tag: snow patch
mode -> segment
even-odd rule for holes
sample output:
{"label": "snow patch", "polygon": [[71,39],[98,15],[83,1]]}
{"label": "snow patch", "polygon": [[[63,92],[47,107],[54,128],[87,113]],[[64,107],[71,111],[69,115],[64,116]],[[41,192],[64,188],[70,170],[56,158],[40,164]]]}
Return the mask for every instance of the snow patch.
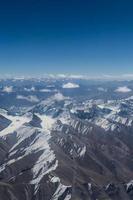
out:
{"label": "snow patch", "polygon": [[[52,200],[57,200],[64,194],[67,189],[67,188],[71,188],[71,186],[66,186],[62,184],[61,183],[59,177],[52,177],[51,180],[51,182],[55,183],[58,182],[59,184],[57,189],[53,195],[51,199]],[[69,193],[67,193],[64,200],[70,200],[71,198],[71,194]]]}
{"label": "snow patch", "polygon": [[85,146],[81,149],[80,153],[80,157],[83,157],[85,155],[86,151],[86,146]]}
{"label": "snow patch", "polygon": [[131,188],[133,188],[133,180],[130,181],[130,182],[126,184],[126,191],[127,191]]}
{"label": "snow patch", "polygon": [[29,115],[17,116],[13,116],[6,114],[8,113],[3,114],[5,113],[1,114],[6,118],[12,121],[12,123],[6,128],[0,132],[0,136],[4,136],[8,134],[12,133],[18,129],[20,128],[18,127],[20,127],[25,123],[26,123],[30,122],[31,118]]}
{"label": "snow patch", "polygon": [[43,130],[48,131],[50,131],[51,130],[54,123],[55,123],[55,119],[52,118],[52,117],[45,115],[41,115],[36,113],[36,115],[40,118],[42,122],[41,121],[41,125],[43,129]]}

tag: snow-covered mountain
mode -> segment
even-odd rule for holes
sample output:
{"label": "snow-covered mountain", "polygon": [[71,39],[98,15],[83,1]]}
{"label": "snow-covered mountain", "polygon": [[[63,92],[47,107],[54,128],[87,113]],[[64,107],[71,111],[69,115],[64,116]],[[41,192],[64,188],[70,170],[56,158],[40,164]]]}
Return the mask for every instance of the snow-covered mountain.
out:
{"label": "snow-covered mountain", "polygon": [[[127,200],[133,198],[133,161],[132,157],[133,147],[133,99],[132,95],[121,98],[113,98],[109,99],[103,98],[88,98],[82,94],[78,97],[70,95],[66,95],[55,87],[54,92],[44,98],[41,98],[33,104],[26,105],[26,109],[22,108],[17,110],[18,105],[8,109],[2,107],[0,110],[0,200],[80,200],[111,200]],[[33,97],[36,89],[32,89]],[[79,87],[74,89],[79,90]],[[73,88],[68,89],[73,91]]]}

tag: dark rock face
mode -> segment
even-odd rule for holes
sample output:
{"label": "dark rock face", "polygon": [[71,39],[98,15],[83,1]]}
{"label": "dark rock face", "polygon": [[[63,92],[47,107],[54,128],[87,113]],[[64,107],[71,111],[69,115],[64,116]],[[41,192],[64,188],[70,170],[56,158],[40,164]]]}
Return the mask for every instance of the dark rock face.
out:
{"label": "dark rock face", "polygon": [[4,117],[5,116],[0,115],[0,131],[1,131],[7,127],[8,127],[8,125],[12,122]]}
{"label": "dark rock face", "polygon": [[37,115],[33,114],[33,118],[32,119],[29,123],[31,126],[41,128],[41,120],[40,119]]}
{"label": "dark rock face", "polygon": [[[52,135],[51,144],[54,149],[56,155],[58,160],[60,160],[58,168],[56,170],[60,177],[71,184],[73,181],[73,177],[75,177],[75,191],[78,186],[82,192],[77,191],[76,194],[78,193],[81,199],[126,199],[130,198],[123,186],[122,182],[125,180],[129,180],[133,175],[130,165],[132,165],[131,153],[132,151],[126,144],[126,140],[121,139],[115,135],[111,135],[106,133],[102,130],[94,126],[92,130],[89,129],[89,123],[87,126],[88,130],[84,136],[82,133],[85,128],[86,124],[80,121],[80,126],[77,122],[77,126],[74,130],[70,125],[67,127],[62,125],[62,128],[60,123],[58,129],[53,131]],[[87,183],[92,183],[92,188],[86,192]],[[81,150],[85,144],[86,145],[86,149],[85,153],[80,155]],[[107,189],[105,185],[112,180],[112,184],[109,184]],[[64,173],[67,174],[67,177],[64,176]],[[84,185],[85,187],[81,186]],[[130,138],[130,136],[127,137]]]}
{"label": "dark rock face", "polygon": [[107,185],[105,189],[105,191],[109,196],[113,196],[118,195],[119,191],[119,187],[118,187],[113,183],[111,183]]}
{"label": "dark rock face", "polygon": [[133,198],[133,181],[128,182],[130,183],[125,184],[125,189],[128,195],[130,195],[131,198]]}

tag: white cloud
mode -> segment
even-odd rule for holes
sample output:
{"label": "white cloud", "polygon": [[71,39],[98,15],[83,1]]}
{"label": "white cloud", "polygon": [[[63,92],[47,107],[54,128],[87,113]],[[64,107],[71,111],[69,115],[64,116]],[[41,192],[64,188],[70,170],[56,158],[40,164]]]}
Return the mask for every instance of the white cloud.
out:
{"label": "white cloud", "polygon": [[119,87],[114,91],[118,92],[125,93],[133,91],[132,90],[126,86],[122,86],[124,87]]}
{"label": "white cloud", "polygon": [[83,75],[71,75],[69,76],[68,77],[68,78],[77,79],[85,79],[87,77]]}
{"label": "white cloud", "polygon": [[30,87],[32,88],[24,88],[24,90],[28,92],[32,92],[36,91],[35,87]]}
{"label": "white cloud", "polygon": [[84,79],[88,78],[88,76],[79,74],[65,74],[59,73],[61,74],[45,74],[45,77],[54,78],[56,78],[59,79],[57,78],[62,79]]}
{"label": "white cloud", "polygon": [[65,84],[61,87],[66,89],[70,88],[68,89],[73,88],[79,88],[79,85],[74,83],[70,83],[70,82]]}
{"label": "white cloud", "polygon": [[125,74],[117,75],[113,75],[105,74],[100,77],[102,78],[98,77],[101,79],[110,80],[133,80],[133,74],[132,73],[130,74]]}
{"label": "white cloud", "polygon": [[67,78],[67,75],[63,74],[57,74],[57,77],[62,78]]}
{"label": "white cloud", "polygon": [[107,90],[107,89],[100,87],[98,87],[97,90],[102,92],[106,92]]}
{"label": "white cloud", "polygon": [[122,76],[124,77],[133,79],[133,74],[123,74]]}
{"label": "white cloud", "polygon": [[61,78],[65,78],[78,79],[84,79],[86,77],[82,75],[68,74],[57,74],[57,77]]}
{"label": "white cloud", "polygon": [[17,95],[16,99],[17,97],[17,99],[26,100],[30,102],[37,103],[35,102],[39,102],[39,98],[38,100],[37,96],[33,95],[35,96],[32,95],[26,96],[21,95]]}
{"label": "white cloud", "polygon": [[41,89],[38,91],[43,92],[51,92],[51,90],[49,89]]}
{"label": "white cloud", "polygon": [[78,74],[80,75],[76,74],[47,74],[48,77],[53,78],[68,79],[76,79],[91,80],[133,80],[133,73],[129,73],[131,74],[123,74],[119,75],[115,74],[110,75],[112,74],[107,74],[93,75],[85,74],[87,75]]}
{"label": "white cloud", "polygon": [[6,86],[3,88],[3,92],[5,92],[9,93],[13,92],[13,87],[11,86]]}
{"label": "white cloud", "polygon": [[[12,75],[8,75],[8,74],[4,76],[0,76],[1,79],[5,79],[5,80],[10,78],[11,79],[18,80],[22,80],[20,81],[34,79],[37,81],[41,81],[45,79],[46,78],[57,79],[55,78],[60,79],[75,79],[92,80],[133,80],[133,73],[117,74],[99,74],[93,75],[85,74],[87,75],[77,74],[65,74],[59,73],[61,74],[43,74],[40,76],[28,76],[16,77]],[[29,90],[28,91],[31,89],[27,88],[25,88]]]}
{"label": "white cloud", "polygon": [[54,99],[58,101],[61,101],[65,99],[65,97],[60,93],[58,93],[54,95]]}

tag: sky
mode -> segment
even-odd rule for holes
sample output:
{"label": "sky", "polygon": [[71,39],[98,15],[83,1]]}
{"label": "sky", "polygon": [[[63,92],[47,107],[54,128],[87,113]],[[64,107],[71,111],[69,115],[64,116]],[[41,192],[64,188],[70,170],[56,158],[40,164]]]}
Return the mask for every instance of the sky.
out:
{"label": "sky", "polygon": [[133,0],[5,0],[0,2],[0,74],[36,75],[49,73],[52,74],[60,73],[75,74],[87,74],[91,76],[106,75],[133,74]]}

